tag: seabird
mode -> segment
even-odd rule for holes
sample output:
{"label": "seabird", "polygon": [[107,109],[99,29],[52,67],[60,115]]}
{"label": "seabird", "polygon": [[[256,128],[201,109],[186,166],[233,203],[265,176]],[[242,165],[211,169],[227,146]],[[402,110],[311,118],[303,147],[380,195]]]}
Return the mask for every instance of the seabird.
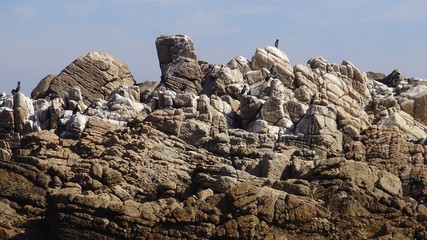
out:
{"label": "seabird", "polygon": [[19,92],[20,90],[20,81],[18,81],[18,85],[17,85],[16,89],[12,89],[11,92],[13,96],[14,94]]}
{"label": "seabird", "polygon": [[243,95],[246,95],[249,89],[248,85],[245,84],[242,89],[240,93],[241,97]]}
{"label": "seabird", "polygon": [[279,48],[279,40],[277,38],[275,42],[275,47],[278,48]]}
{"label": "seabird", "polygon": [[317,98],[316,93],[312,95],[311,99],[309,104],[312,105],[313,105],[315,101]]}

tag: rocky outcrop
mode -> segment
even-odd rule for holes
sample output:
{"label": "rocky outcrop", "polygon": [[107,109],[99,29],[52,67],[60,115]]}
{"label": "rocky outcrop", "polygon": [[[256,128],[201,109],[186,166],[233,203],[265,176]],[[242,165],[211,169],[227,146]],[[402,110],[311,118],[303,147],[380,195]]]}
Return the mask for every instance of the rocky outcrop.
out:
{"label": "rocky outcrop", "polygon": [[31,98],[36,99],[41,98],[45,98],[50,86],[52,81],[55,77],[55,75],[51,74],[49,74],[39,82],[37,86],[35,87],[31,93]]}
{"label": "rocky outcrop", "polygon": [[202,74],[200,66],[198,62],[193,43],[191,39],[185,35],[165,36],[162,35],[156,39],[156,48],[162,74],[161,79],[161,85],[176,92],[182,92],[186,91],[195,93],[197,94],[201,92],[201,86]]}
{"label": "rocky outcrop", "polygon": [[64,98],[66,97],[69,89],[73,87],[80,87],[83,100],[86,105],[97,99],[103,99],[107,96],[114,90],[120,86],[131,86],[135,84],[135,82],[127,66],[111,55],[101,52],[92,52],[84,56],[81,56],[65,68],[61,73],[51,80],[48,91],[41,95],[46,95],[51,96],[51,98],[57,97]]}
{"label": "rocky outcrop", "polygon": [[[225,65],[211,64],[197,60],[193,42],[188,36],[160,36],[156,42],[162,76],[161,83],[147,82],[136,85],[129,81],[127,72],[112,74],[117,65],[94,53],[77,60],[51,81],[48,98],[43,94],[45,87],[37,86],[37,99],[30,99],[19,93],[12,96],[0,95],[0,218],[0,239],[286,239],[427,239],[426,179],[427,161],[425,117],[419,107],[424,101],[425,80],[383,75],[363,72],[347,60],[337,65],[319,57],[310,59],[306,65],[298,64],[292,67],[284,51],[273,47],[257,48],[251,60],[238,56]],[[84,76],[94,80],[110,73],[114,76],[114,89],[99,91],[89,103],[86,85],[75,84],[74,80]],[[68,88],[53,93],[55,79],[61,79]],[[74,71],[80,64],[93,66]],[[91,61],[99,56],[101,61]]]}

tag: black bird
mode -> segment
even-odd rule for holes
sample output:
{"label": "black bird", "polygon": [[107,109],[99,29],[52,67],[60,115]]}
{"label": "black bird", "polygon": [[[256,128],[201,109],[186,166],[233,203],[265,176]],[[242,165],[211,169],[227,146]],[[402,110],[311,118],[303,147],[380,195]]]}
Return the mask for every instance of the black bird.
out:
{"label": "black bird", "polygon": [[240,93],[241,97],[243,95],[246,95],[249,89],[249,87],[245,84]]}
{"label": "black bird", "polygon": [[13,95],[19,92],[20,90],[20,81],[18,81],[18,85],[17,85],[16,89],[12,89],[11,91],[12,95]]}
{"label": "black bird", "polygon": [[279,48],[279,40],[277,38],[275,42],[275,47],[278,48]]}
{"label": "black bird", "polygon": [[79,112],[78,106],[77,108],[76,106],[73,110],[72,116],[73,115],[74,115],[78,112]]}
{"label": "black bird", "polygon": [[314,105],[313,104],[317,97],[316,98],[316,94],[313,94],[310,101],[310,105]]}

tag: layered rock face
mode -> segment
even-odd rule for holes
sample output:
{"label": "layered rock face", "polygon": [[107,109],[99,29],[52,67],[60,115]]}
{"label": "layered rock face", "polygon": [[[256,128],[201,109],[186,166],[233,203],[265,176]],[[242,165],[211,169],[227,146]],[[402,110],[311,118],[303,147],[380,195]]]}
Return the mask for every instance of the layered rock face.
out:
{"label": "layered rock face", "polygon": [[[333,65],[320,57],[310,59],[306,65],[298,64],[293,67],[284,51],[269,46],[257,49],[251,60],[238,56],[225,65],[211,64],[197,60],[193,42],[188,36],[160,36],[156,42],[162,77],[160,83],[149,81],[136,85],[127,69],[105,54],[92,53],[75,61],[58,76],[44,78],[32,94],[32,100],[19,92],[13,96],[0,94],[0,239],[29,239],[427,239],[427,210],[426,147],[427,133],[423,103],[427,81],[420,79],[407,79],[397,70],[387,76],[379,73],[365,73],[348,61]],[[95,82],[113,79],[111,86],[86,89],[86,85],[75,83],[82,76]],[[82,61],[93,67],[79,67]]]}
{"label": "layered rock face", "polygon": [[156,45],[158,57],[162,74],[161,78],[161,82],[166,89],[170,89],[176,92],[192,92],[196,94],[200,93],[202,89],[201,86],[201,82],[202,74],[200,65],[199,65],[192,40],[187,36],[183,35],[169,36],[164,36],[162,35],[156,39]]}
{"label": "layered rock face", "polygon": [[68,90],[73,87],[80,87],[82,93],[83,101],[88,104],[97,99],[103,99],[111,93],[112,91],[121,86],[131,86],[135,84],[135,82],[127,66],[114,57],[106,53],[100,52],[93,52],[83,56],[81,56],[63,70],[60,74],[53,78],[49,75],[43,79],[32,93],[32,98],[42,98],[46,96],[65,98],[67,96]]}

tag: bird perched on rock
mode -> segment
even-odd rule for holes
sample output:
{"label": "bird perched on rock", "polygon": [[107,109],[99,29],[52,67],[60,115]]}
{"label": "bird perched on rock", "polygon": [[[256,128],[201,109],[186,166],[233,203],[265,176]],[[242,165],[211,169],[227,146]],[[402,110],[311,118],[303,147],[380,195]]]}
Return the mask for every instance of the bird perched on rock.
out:
{"label": "bird perched on rock", "polygon": [[246,95],[248,93],[249,87],[247,84],[245,84],[242,89],[240,93],[241,97],[243,95]]}
{"label": "bird perched on rock", "polygon": [[275,47],[278,48],[279,48],[279,40],[277,38],[275,42]]}
{"label": "bird perched on rock", "polygon": [[79,108],[77,107],[76,106],[73,110],[72,115],[75,115],[78,111],[79,113]]}
{"label": "bird perched on rock", "polygon": [[18,81],[18,85],[17,85],[16,89],[12,89],[11,91],[12,95],[13,95],[19,92],[20,90],[20,81]]}

